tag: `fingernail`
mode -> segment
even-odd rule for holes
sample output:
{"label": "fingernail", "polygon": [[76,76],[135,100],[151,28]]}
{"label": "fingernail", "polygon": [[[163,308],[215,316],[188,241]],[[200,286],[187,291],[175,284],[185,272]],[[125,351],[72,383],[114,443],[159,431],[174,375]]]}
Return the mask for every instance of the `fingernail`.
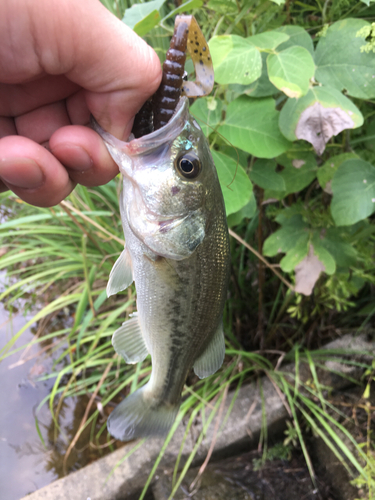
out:
{"label": "fingernail", "polygon": [[30,189],[34,189],[40,187],[44,181],[44,175],[38,164],[31,159],[23,158],[0,159],[0,177],[5,183],[10,184],[15,187]]}
{"label": "fingernail", "polygon": [[68,167],[76,170],[83,171],[87,170],[93,167],[93,160],[85,150],[81,147],[72,145],[60,144],[58,147],[53,149],[52,152],[57,154],[58,158]]}

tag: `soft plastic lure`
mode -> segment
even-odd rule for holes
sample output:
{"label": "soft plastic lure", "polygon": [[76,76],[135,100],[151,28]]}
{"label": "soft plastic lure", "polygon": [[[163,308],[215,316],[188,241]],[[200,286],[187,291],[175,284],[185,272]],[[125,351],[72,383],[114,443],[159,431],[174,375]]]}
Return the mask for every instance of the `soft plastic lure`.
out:
{"label": "soft plastic lure", "polygon": [[[176,17],[174,33],[163,66],[162,82],[158,90],[152,98],[152,113],[150,101],[145,104],[136,116],[132,132],[138,138],[162,127],[170,120],[174,113],[181,96],[196,97],[208,95],[212,90],[214,82],[214,75],[212,61],[207,43],[194,16],[181,15]],[[184,81],[186,50],[189,53],[193,62],[196,75],[196,81]]]}

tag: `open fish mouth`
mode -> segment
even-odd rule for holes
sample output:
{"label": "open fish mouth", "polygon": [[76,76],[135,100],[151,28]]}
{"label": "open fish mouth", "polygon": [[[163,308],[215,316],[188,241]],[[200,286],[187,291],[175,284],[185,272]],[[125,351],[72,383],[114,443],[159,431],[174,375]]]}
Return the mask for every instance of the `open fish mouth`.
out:
{"label": "open fish mouth", "polygon": [[[121,141],[107,132],[97,123],[95,119],[91,116],[91,126],[102,138],[110,150],[117,150],[124,153],[129,157],[141,155],[145,155],[166,144],[173,141],[176,137],[180,135],[188,120],[189,116],[189,103],[187,97],[182,96],[179,101],[174,114],[168,123],[159,129],[152,132],[137,139],[131,137],[131,141]],[[122,173],[121,166],[120,164],[120,169]]]}

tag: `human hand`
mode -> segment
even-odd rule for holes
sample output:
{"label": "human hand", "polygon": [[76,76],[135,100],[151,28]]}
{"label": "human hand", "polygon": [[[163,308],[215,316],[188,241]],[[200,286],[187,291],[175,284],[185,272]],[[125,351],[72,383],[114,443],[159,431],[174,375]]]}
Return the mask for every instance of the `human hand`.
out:
{"label": "human hand", "polygon": [[157,55],[145,42],[113,15],[97,0],[61,0],[54,2],[47,0],[0,0],[0,191],[10,189],[26,202],[39,206],[52,206],[64,199],[73,189],[76,183],[91,186],[105,184],[119,172],[98,133],[86,127],[91,113],[104,129],[124,141],[130,133],[134,116],[143,104],[158,88],[161,77],[161,67]]}

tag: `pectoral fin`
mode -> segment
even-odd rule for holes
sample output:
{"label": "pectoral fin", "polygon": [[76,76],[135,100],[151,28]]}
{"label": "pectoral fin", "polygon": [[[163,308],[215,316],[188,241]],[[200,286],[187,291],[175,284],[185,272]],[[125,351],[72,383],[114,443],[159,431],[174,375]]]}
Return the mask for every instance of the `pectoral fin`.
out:
{"label": "pectoral fin", "polygon": [[116,352],[122,356],[127,363],[134,364],[144,360],[148,354],[148,350],[144,341],[137,313],[134,313],[128,321],[124,322],[122,326],[114,332],[112,339],[113,346]]}
{"label": "pectoral fin", "polygon": [[130,255],[126,247],[122,252],[112,268],[107,286],[107,298],[121,291],[126,289],[133,281],[133,277],[131,260]]}
{"label": "pectoral fin", "polygon": [[214,373],[221,367],[224,359],[225,353],[225,345],[223,327],[221,322],[213,338],[203,353],[195,362],[193,367],[196,374],[200,379],[205,378]]}

